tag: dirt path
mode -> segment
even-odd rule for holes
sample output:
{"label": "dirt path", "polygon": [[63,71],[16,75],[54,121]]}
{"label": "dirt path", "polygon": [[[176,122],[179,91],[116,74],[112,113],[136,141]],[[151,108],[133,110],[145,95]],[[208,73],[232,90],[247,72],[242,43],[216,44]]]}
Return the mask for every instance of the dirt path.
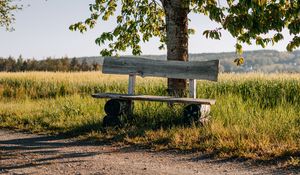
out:
{"label": "dirt path", "polygon": [[137,149],[130,147],[120,147],[105,145],[96,145],[91,143],[79,142],[75,140],[67,139],[51,136],[27,134],[4,130],[0,130],[0,174],[72,174],[127,174],[178,174],[182,175],[187,174],[247,174],[296,174],[297,170],[282,169],[276,166],[253,166],[248,162],[243,162],[224,160],[218,160],[207,158],[203,155],[194,153],[185,155],[172,153],[153,152],[146,150]]}

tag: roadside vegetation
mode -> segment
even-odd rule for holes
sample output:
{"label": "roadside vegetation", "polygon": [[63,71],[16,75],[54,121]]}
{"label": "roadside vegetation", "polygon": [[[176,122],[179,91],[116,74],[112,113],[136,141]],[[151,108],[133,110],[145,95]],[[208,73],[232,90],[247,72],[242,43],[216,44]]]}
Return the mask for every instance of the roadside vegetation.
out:
{"label": "roadside vegetation", "polygon": [[[131,123],[125,124],[119,128],[102,128],[102,119],[105,115],[103,109],[106,100],[94,99],[89,96],[95,92],[106,92],[127,93],[127,76],[118,76],[104,75],[98,72],[62,73],[38,72],[29,72],[25,73],[0,73],[0,127],[34,132],[38,133],[61,134],[73,136],[78,136],[83,139],[121,144],[131,144],[151,148],[156,150],[173,149],[185,151],[201,151],[218,156],[224,156],[263,159],[289,157],[299,163],[300,137],[300,74],[262,74],[258,73],[238,74],[221,74],[218,83],[203,81],[199,81],[197,92],[199,98],[215,98],[218,102],[212,106],[211,121],[208,125],[201,127],[193,126],[189,127],[181,125],[181,117],[182,105],[176,105],[171,110],[166,103],[148,102],[135,102],[134,119]],[[137,83],[136,93],[141,94],[166,95],[166,79],[150,78],[138,78]]]}

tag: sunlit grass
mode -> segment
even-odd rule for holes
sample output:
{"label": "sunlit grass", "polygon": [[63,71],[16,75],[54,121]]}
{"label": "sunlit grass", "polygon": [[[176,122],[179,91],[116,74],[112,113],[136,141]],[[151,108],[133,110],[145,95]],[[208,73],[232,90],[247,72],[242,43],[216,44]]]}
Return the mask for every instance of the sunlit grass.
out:
{"label": "sunlit grass", "polygon": [[[259,73],[243,74],[221,74],[219,82],[198,81],[197,95],[202,98],[214,98],[218,101],[212,108],[211,114],[212,118],[210,123],[204,127],[198,127],[194,126],[188,127],[181,125],[182,105],[175,105],[172,109],[166,103],[146,102],[135,102],[134,119],[131,123],[125,125],[120,128],[105,129],[101,126],[104,115],[103,107],[106,100],[91,99],[90,94],[97,92],[112,92],[127,93],[127,76],[104,75],[98,72],[65,73],[35,72],[28,73],[0,73],[0,127],[5,127],[38,132],[43,132],[55,134],[62,133],[78,136],[82,134],[86,138],[119,143],[133,144],[156,149],[198,150],[222,156],[232,156],[256,158],[270,158],[285,155],[292,155],[300,151],[300,74],[272,74],[268,75]],[[166,95],[166,80],[158,78],[138,78],[136,92],[142,94]]]}

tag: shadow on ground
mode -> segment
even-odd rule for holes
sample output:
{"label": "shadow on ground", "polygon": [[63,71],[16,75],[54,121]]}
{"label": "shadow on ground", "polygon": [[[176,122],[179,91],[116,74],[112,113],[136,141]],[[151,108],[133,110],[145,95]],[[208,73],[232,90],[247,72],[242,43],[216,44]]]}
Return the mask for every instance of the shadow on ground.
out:
{"label": "shadow on ground", "polygon": [[[114,152],[146,152],[151,151],[147,145],[129,145],[116,147],[116,149],[110,150],[95,149],[98,151],[82,152],[71,151],[61,152],[60,148],[72,148],[90,146],[110,146],[123,139],[127,135],[133,134],[144,135],[146,129],[139,129],[132,131],[128,131],[128,133],[120,133],[109,139],[103,139],[102,141],[82,140],[74,139],[73,137],[78,136],[79,133],[87,133],[96,129],[100,130],[98,123],[93,125],[78,127],[71,131],[62,135],[55,135],[51,136],[45,135],[30,135],[8,131],[3,132],[7,134],[17,134],[16,138],[0,140],[0,162],[8,161],[14,159],[21,159],[29,155],[43,155],[43,159],[38,157],[21,163],[11,164],[0,163],[0,172],[6,172],[10,170],[14,170],[51,164],[52,161],[58,161],[60,164],[80,162],[80,158],[89,157],[104,154],[110,154]],[[184,161],[188,161],[192,162],[203,161],[214,164],[231,163],[243,163],[245,169],[249,168],[275,166],[269,173],[272,174],[288,174],[300,172],[300,166],[277,166],[288,161],[292,156],[300,159],[300,153],[293,153],[280,156],[267,160],[253,160],[238,158],[229,158],[223,159],[215,158],[220,151],[215,151],[212,153],[208,154],[193,152],[186,153],[174,150],[168,150],[170,151],[159,152],[163,154],[190,154],[190,158],[181,160]],[[79,158],[79,160],[73,160]]]}
{"label": "shadow on ground", "polygon": [[[129,146],[118,147],[112,150],[104,150],[100,149],[96,151],[88,152],[75,152],[71,151],[67,152],[60,152],[59,148],[72,148],[88,146],[110,146],[114,140],[102,142],[80,141],[68,138],[62,135],[51,136],[41,135],[28,135],[24,138],[22,134],[16,133],[21,137],[19,138],[9,139],[0,141],[0,161],[7,161],[11,159],[20,158],[25,155],[25,156],[36,154],[43,155],[43,158],[39,158],[18,164],[0,164],[0,172],[6,172],[10,170],[14,170],[51,164],[51,161],[57,161],[61,164],[70,163],[74,163],[83,160],[74,160],[74,158],[92,157],[92,156],[104,154],[110,154],[114,152],[137,152],[139,151],[146,152],[151,150],[142,148],[135,145]],[[195,162],[204,160],[205,162],[215,164],[242,162],[245,164],[245,168],[252,168],[259,167],[274,166],[282,161],[286,161],[289,157],[286,155],[281,157],[277,157],[271,160],[259,161],[255,161],[238,158],[215,159],[216,153],[207,154],[197,153],[187,153],[192,155],[191,158],[182,160],[183,161],[190,161]],[[285,174],[298,173],[300,170],[300,166],[287,166],[283,167],[279,167],[272,170],[271,174]],[[163,152],[163,154],[185,154],[174,150]],[[15,132],[7,131],[9,133],[13,133]],[[298,157],[299,155],[293,155]],[[73,158],[69,160],[68,158]]]}

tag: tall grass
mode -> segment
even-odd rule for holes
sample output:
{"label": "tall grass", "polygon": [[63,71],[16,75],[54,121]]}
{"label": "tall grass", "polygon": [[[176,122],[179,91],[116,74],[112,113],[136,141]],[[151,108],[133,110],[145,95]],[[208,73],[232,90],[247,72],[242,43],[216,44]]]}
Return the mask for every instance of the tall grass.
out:
{"label": "tall grass", "polygon": [[[6,127],[29,130],[35,132],[62,133],[76,135],[86,135],[91,138],[96,138],[104,141],[113,141],[131,144],[136,144],[157,149],[199,150],[220,155],[261,158],[295,154],[300,152],[300,74],[294,74],[221,74],[219,82],[198,81],[197,97],[206,98],[214,98],[218,101],[212,108],[212,119],[209,125],[202,127],[186,127],[181,125],[181,117],[182,105],[176,105],[172,109],[164,103],[148,102],[135,102],[134,120],[121,128],[103,129],[101,123],[104,116],[103,108],[105,100],[92,99],[89,95],[95,92],[111,92],[126,93],[127,87],[127,76],[121,76],[103,75],[97,72],[69,73],[30,72],[28,73],[0,73],[0,127]],[[166,80],[157,78],[138,78],[136,92],[142,94],[166,95]]]}
{"label": "tall grass", "polygon": [[[126,93],[127,89],[127,76],[121,76],[105,75],[95,72],[69,73],[52,73],[48,72],[42,73],[33,72],[31,73],[0,73],[0,94],[2,94],[0,98],[10,98],[19,99],[28,98],[33,99],[50,98],[54,98],[63,96],[79,94],[84,95],[89,95],[96,92],[107,92]],[[295,105],[300,105],[300,78],[299,74],[272,74],[268,75],[262,74],[255,74],[222,74],[219,83],[213,83],[205,81],[199,81],[197,94],[201,97],[206,98],[216,98],[228,94],[233,94],[241,96],[244,101],[249,100],[257,101],[263,107],[273,107],[280,104],[289,103]],[[154,78],[139,78],[136,90],[136,93],[141,94],[166,95],[166,82],[164,79]]]}

